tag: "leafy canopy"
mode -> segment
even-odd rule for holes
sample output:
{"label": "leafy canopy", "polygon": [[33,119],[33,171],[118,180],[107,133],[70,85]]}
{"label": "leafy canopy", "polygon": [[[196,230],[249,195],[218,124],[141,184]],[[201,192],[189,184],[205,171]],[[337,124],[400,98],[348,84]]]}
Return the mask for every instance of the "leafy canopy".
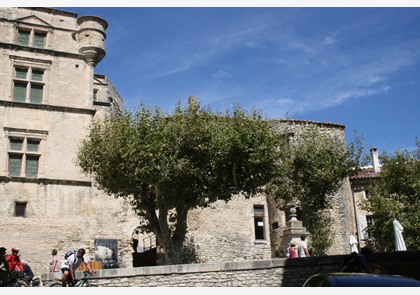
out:
{"label": "leafy canopy", "polygon": [[[324,253],[332,244],[331,231],[331,221],[328,212],[332,205],[332,200],[342,185],[344,179],[354,173],[353,168],[358,156],[351,157],[343,138],[337,135],[322,131],[314,127],[308,129],[294,138],[289,144],[282,149],[281,161],[277,169],[277,176],[271,186],[272,192],[283,208],[296,207],[302,209],[302,218],[303,224],[311,234],[312,246],[314,251],[318,254]],[[356,140],[352,146],[353,155],[357,149],[358,144]]]}
{"label": "leafy canopy", "polygon": [[382,166],[379,179],[368,187],[370,197],[363,203],[361,208],[369,212],[373,212],[373,223],[370,229],[375,240],[375,248],[384,251],[391,251],[395,250],[395,241],[392,223],[394,219],[398,220],[404,228],[403,235],[407,249],[416,250],[420,250],[420,237],[419,233],[420,223],[420,140],[416,139],[417,150],[411,152],[406,150],[398,150],[391,154],[383,152],[380,157]]}
{"label": "leafy canopy", "polygon": [[276,171],[280,139],[270,128],[260,113],[255,110],[247,112],[237,105],[232,111],[228,110],[224,113],[213,113],[209,107],[201,107],[199,103],[184,106],[178,101],[172,114],[163,113],[158,107],[152,109],[142,104],[134,113],[126,113],[110,117],[103,121],[94,123],[88,137],[83,142],[78,154],[78,163],[84,171],[91,173],[98,188],[109,194],[129,200],[138,215],[143,219],[142,230],[146,232],[154,232],[164,248],[166,263],[180,263],[180,254],[187,229],[187,212],[193,208],[204,207],[217,200],[229,201],[233,195],[241,193],[248,198],[263,191],[264,185],[270,182]]}

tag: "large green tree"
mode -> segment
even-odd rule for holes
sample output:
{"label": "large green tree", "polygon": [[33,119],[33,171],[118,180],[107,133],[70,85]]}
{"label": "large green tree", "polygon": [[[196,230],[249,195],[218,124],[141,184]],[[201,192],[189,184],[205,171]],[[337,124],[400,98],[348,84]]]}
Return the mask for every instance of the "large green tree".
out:
{"label": "large green tree", "polygon": [[382,251],[393,251],[395,248],[395,242],[393,230],[393,219],[398,220],[404,228],[403,235],[407,249],[420,250],[420,146],[420,141],[417,137],[416,142],[417,149],[411,152],[406,150],[398,150],[391,154],[384,151],[380,156],[382,166],[379,178],[367,188],[369,192],[369,197],[362,205],[362,209],[373,212],[373,224],[370,228],[375,241],[375,248]]}
{"label": "large green tree", "polygon": [[319,128],[313,127],[296,136],[286,145],[281,150],[281,160],[277,168],[276,177],[270,186],[271,192],[275,197],[282,208],[297,207],[301,210],[303,224],[311,234],[311,243],[313,254],[323,254],[332,245],[331,224],[329,212],[334,196],[343,184],[343,180],[355,172],[354,167],[361,155],[361,137],[359,136],[350,144],[351,148],[348,148],[343,137],[338,135],[319,130]]}
{"label": "large green tree", "polygon": [[199,207],[204,207],[217,200],[229,201],[233,195],[241,193],[248,198],[263,191],[264,185],[270,182],[276,171],[280,140],[277,134],[273,133],[267,123],[259,112],[254,110],[247,112],[238,106],[223,113],[213,113],[209,107],[201,107],[198,102],[184,106],[179,101],[171,114],[161,111],[158,107],[152,108],[142,105],[135,111],[116,115],[94,123],[88,137],[83,141],[78,154],[78,163],[84,171],[91,173],[98,188],[110,194],[129,200],[137,214],[145,221],[142,226],[143,231],[154,233],[164,250],[166,264],[177,264],[182,262],[182,253],[184,241],[187,231],[187,218],[189,210]]}

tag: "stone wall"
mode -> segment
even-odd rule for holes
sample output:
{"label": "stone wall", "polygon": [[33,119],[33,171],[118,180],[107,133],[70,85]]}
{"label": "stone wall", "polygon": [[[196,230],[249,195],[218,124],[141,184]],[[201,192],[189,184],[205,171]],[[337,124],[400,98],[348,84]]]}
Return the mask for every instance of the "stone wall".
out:
{"label": "stone wall", "polygon": [[[299,287],[303,285],[307,278],[314,274],[336,272],[340,271],[342,261],[347,257],[344,255],[314,257],[293,259],[279,258],[260,260],[206,264],[192,264],[165,266],[141,267],[128,269],[98,270],[91,282],[101,287]],[[420,280],[420,251],[404,251],[374,254],[383,274],[387,274],[408,276]],[[60,279],[61,275],[48,273],[41,276],[42,283],[47,286],[55,280]],[[80,277],[79,271],[76,277]]]}

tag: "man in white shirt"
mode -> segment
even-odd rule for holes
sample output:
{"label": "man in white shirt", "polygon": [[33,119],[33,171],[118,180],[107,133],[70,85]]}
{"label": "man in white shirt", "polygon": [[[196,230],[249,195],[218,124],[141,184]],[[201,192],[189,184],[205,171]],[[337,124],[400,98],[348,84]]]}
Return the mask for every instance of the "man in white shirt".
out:
{"label": "man in white shirt", "polygon": [[68,282],[70,278],[72,286],[74,286],[75,282],[75,271],[79,266],[81,263],[85,263],[86,267],[89,272],[93,272],[92,271],[87,260],[84,256],[85,256],[85,249],[81,248],[77,252],[72,254],[65,259],[62,263],[61,266],[61,270],[63,274],[62,281],[62,286],[66,288]]}
{"label": "man in white shirt", "polygon": [[298,256],[301,257],[308,257],[310,256],[309,253],[307,246],[307,244],[305,240],[305,236],[301,236],[301,241],[299,242],[298,249]]}

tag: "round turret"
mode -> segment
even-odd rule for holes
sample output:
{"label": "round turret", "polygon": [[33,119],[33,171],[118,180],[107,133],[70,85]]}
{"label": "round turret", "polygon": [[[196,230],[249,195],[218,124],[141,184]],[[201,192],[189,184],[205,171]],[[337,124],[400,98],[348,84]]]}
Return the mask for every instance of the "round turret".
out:
{"label": "round turret", "polygon": [[94,16],[84,16],[79,18],[78,18],[77,22],[79,26],[79,30],[76,32],[75,37],[79,44],[78,50],[80,54],[84,56],[85,60],[90,66],[94,67],[102,60],[106,53],[104,48],[106,36],[105,31],[108,26],[107,22],[101,18]]}

